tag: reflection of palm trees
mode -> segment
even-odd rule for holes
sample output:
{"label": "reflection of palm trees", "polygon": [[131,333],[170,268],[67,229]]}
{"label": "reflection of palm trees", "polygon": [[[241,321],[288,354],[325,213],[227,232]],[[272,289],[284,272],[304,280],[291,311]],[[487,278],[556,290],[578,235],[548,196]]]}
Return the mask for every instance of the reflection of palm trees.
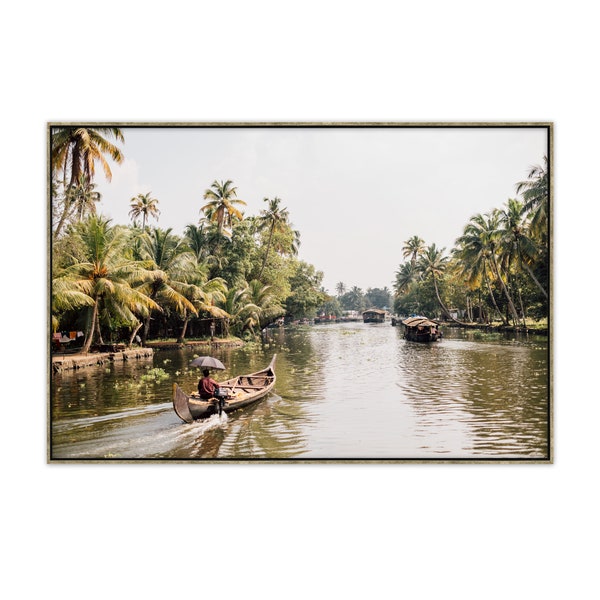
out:
{"label": "reflection of palm trees", "polygon": [[273,394],[247,409],[229,414],[227,429],[217,428],[205,432],[195,450],[197,456],[205,458],[262,458],[285,459],[301,458],[306,449],[306,430],[307,408],[301,392],[307,381],[313,382],[322,380],[321,366],[317,359],[317,355],[309,336],[297,336],[278,328],[274,332],[269,349],[264,349],[259,356],[255,355],[247,358],[239,353],[232,353],[226,363],[230,365],[229,369],[238,373],[256,370],[268,363],[273,353],[278,352],[276,369],[277,381]]}
{"label": "reflection of palm trees", "polygon": [[[450,350],[446,341],[439,346],[402,343],[398,352],[399,369],[403,373],[402,392],[417,416],[423,434],[433,440],[442,427],[451,427],[455,440],[457,427],[464,427],[463,447],[444,448],[449,458],[464,457],[464,452],[473,457],[497,456],[501,454],[514,454],[522,456],[547,455],[548,449],[547,425],[548,421],[546,350],[520,347],[497,343],[494,351],[474,351],[457,345]],[[455,330],[454,334],[472,340],[474,333]],[[445,417],[432,420],[432,414],[437,413]],[[428,369],[422,368],[426,361]]]}

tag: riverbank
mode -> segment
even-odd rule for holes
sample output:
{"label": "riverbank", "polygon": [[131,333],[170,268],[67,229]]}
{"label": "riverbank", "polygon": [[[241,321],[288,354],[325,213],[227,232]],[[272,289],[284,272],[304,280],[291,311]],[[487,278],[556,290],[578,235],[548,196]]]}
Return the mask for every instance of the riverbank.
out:
{"label": "riverbank", "polygon": [[238,338],[216,338],[212,340],[186,340],[182,342],[174,340],[149,341],[146,346],[127,349],[123,349],[106,352],[77,353],[63,354],[57,353],[52,355],[51,359],[52,365],[52,372],[55,373],[102,365],[110,362],[132,360],[152,357],[155,351],[188,348],[200,348],[208,350],[227,347],[234,348],[243,346],[244,342]]}
{"label": "riverbank", "polygon": [[150,341],[146,343],[146,347],[156,349],[162,349],[193,348],[197,347],[209,349],[214,348],[232,348],[244,346],[244,342],[238,338],[230,337],[232,338],[220,338],[197,340],[184,340],[182,343],[174,339],[172,340]]}
{"label": "riverbank", "polygon": [[534,335],[548,336],[548,327],[536,325],[534,326],[529,326],[525,328],[521,327],[517,328],[513,326],[509,326],[500,324],[465,323],[463,324],[451,322],[443,322],[442,327],[479,330],[486,332],[509,333],[522,333]]}
{"label": "riverbank", "polygon": [[51,357],[53,374],[69,370],[76,370],[82,368],[101,365],[105,364],[109,362],[133,360],[143,358],[148,358],[152,357],[154,353],[154,348],[138,348],[128,349],[112,352],[85,353],[63,354],[65,355],[56,354]]}

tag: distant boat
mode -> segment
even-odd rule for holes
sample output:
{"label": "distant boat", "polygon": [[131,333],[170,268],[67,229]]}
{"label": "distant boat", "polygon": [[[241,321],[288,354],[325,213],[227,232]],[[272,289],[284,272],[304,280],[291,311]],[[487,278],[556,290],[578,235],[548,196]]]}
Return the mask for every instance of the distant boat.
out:
{"label": "distant boat", "polygon": [[439,341],[442,336],[438,323],[423,316],[416,316],[403,320],[402,324],[404,327],[404,338],[409,341],[420,342],[432,342]]}
{"label": "distant boat", "polygon": [[385,321],[386,311],[384,310],[372,308],[367,310],[362,313],[364,323],[382,323]]}
{"label": "distant boat", "polygon": [[185,423],[191,423],[195,420],[205,418],[222,411],[230,412],[249,405],[264,397],[274,388],[276,379],[275,370],[276,355],[274,355],[269,365],[263,370],[247,375],[241,375],[219,383],[219,390],[214,397],[207,400],[201,399],[197,393],[187,395],[177,384],[173,384],[173,406],[176,413]]}

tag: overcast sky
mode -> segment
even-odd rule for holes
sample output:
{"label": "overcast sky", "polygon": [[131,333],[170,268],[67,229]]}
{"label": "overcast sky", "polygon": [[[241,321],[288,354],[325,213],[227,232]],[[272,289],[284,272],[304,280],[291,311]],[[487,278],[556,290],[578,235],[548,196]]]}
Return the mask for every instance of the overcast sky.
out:
{"label": "overcast sky", "polygon": [[204,192],[214,180],[232,180],[238,191],[238,197],[246,202],[245,215],[257,215],[266,206],[262,198],[278,196],[289,211],[294,228],[301,232],[300,258],[324,272],[323,286],[333,294],[338,282],[362,288],[391,286],[402,257],[403,242],[414,235],[449,250],[471,216],[502,206],[508,198],[515,197],[515,183],[525,179],[531,165],[542,163],[547,150],[546,128],[390,127],[245,127],[193,128],[123,127],[125,162],[112,166],[113,180],[108,184],[99,168],[95,179],[103,198],[98,210],[118,223],[129,223],[129,200],[139,193],[150,193],[159,200],[160,218],[149,223],[182,234],[187,223],[198,223]]}

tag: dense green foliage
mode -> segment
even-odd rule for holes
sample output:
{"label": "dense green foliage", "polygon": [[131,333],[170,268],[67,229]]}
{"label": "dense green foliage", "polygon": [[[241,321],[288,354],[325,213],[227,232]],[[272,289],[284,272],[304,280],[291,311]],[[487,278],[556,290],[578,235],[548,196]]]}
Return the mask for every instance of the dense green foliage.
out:
{"label": "dense green foliage", "polygon": [[124,158],[119,148],[109,140],[125,141],[119,128],[53,127],[51,138],[52,198],[52,331],[84,331],[83,350],[103,341],[133,341],[138,334],[142,342],[158,338],[184,338],[218,335],[253,336],[282,316],[292,320],[337,315],[374,308],[390,310],[399,315],[419,313],[465,322],[498,322],[519,327],[528,319],[547,319],[549,310],[549,195],[548,164],[532,167],[526,180],[515,185],[522,199],[509,199],[502,208],[472,216],[449,254],[415,235],[405,242],[392,290],[377,288],[362,289],[337,283],[334,297],[322,288],[323,273],[298,258],[300,233],[293,229],[289,213],[279,197],[263,199],[263,206],[254,217],[241,211],[249,203],[239,198],[232,181],[213,181],[197,199],[201,220],[188,224],[181,234],[149,225],[149,220],[160,220],[159,200],[150,192],[128,199],[132,224],[113,224],[96,210],[101,199],[93,184],[96,163],[101,166],[107,179],[112,175],[105,156],[120,164]]}
{"label": "dense green foliage", "polygon": [[403,253],[405,260],[397,269],[394,287],[394,312],[402,316],[417,313],[440,316],[449,320],[484,323],[495,321],[516,327],[526,326],[526,320],[548,319],[549,313],[549,194],[548,161],[544,156],[544,166],[532,167],[526,180],[516,184],[516,192],[522,195],[523,200],[509,199],[504,206],[485,214],[475,214],[465,226],[463,232],[448,256],[433,244],[428,246],[417,235],[404,242]]}
{"label": "dense green foliage", "polygon": [[264,199],[267,205],[257,216],[246,216],[240,208],[248,203],[239,199],[232,181],[214,181],[198,199],[202,217],[198,223],[190,223],[180,235],[148,224],[149,219],[159,220],[159,201],[148,192],[129,199],[131,225],[116,225],[96,212],[96,203],[100,200],[93,183],[95,162],[101,164],[108,179],[111,175],[104,154],[109,154],[118,164],[124,157],[106,136],[123,142],[123,133],[117,128],[75,128],[55,127],[52,131],[52,325],[54,331],[82,330],[85,334],[84,351],[96,343],[123,341],[131,343],[138,334],[142,341],[166,337],[183,341],[188,334],[197,337],[212,335],[255,335],[265,326],[283,316],[293,319],[312,317],[327,298],[320,286],[324,274],[296,258],[301,234],[294,230],[280,198]]}

